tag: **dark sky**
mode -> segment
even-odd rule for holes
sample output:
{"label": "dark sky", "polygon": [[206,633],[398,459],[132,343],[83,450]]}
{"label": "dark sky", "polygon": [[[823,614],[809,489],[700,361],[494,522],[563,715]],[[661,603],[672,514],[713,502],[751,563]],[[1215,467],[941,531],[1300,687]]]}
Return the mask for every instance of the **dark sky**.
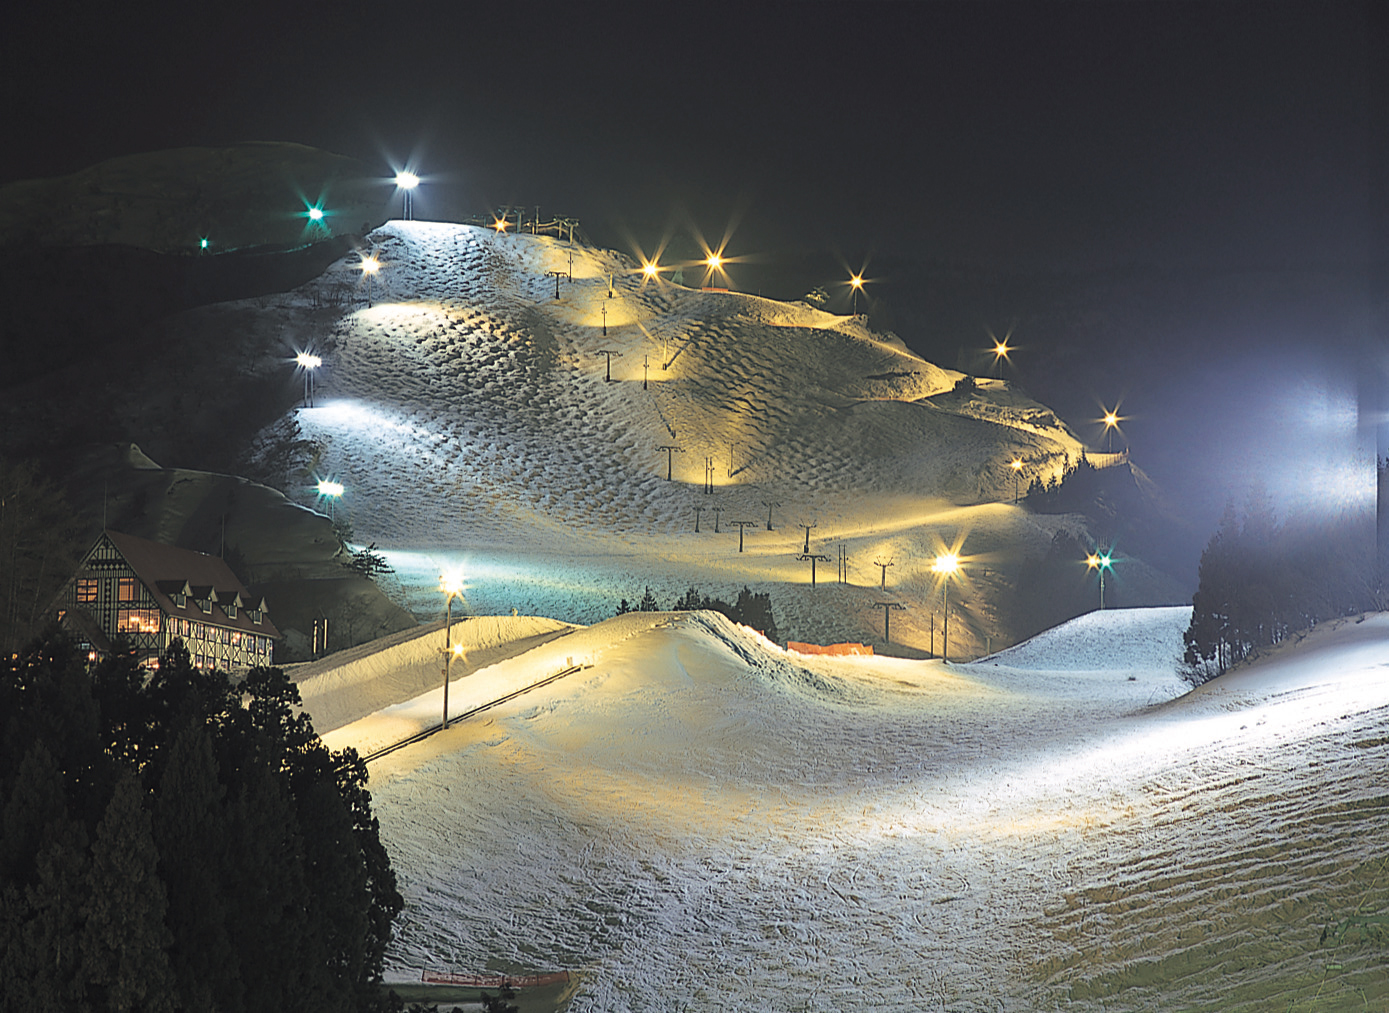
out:
{"label": "dark sky", "polygon": [[[311,3],[119,4],[28,4],[6,15],[0,181],[73,171],[106,157],[181,145],[291,139],[389,166],[413,155],[426,182],[416,198],[417,217],[458,218],[514,202],[580,218],[597,242],[622,248],[628,234],[649,251],[672,225],[717,241],[730,229],[736,288],[790,299],[866,264],[878,296],[902,306],[925,289],[913,264],[953,262],[994,270],[1100,272],[1132,264],[1220,276],[1253,268],[1333,267],[1344,278],[1385,278],[1385,166],[1387,6],[1373,3],[1086,3],[492,4],[323,0]],[[1331,297],[1273,307],[1254,290],[1241,307],[1154,313],[1177,324],[1116,336],[1115,354],[1087,351],[1091,375],[1071,389],[1034,390],[1076,426],[1122,395],[1142,464],[1205,525],[1272,461],[1292,488],[1308,473],[1285,452],[1306,430],[1285,407],[1308,388],[1323,407],[1342,403],[1356,377],[1343,356],[1321,368],[1323,346],[1381,340],[1382,319]],[[898,328],[918,348],[932,320]],[[986,319],[957,328],[983,344]]]}
{"label": "dark sky", "polygon": [[25,5],[6,17],[6,128],[0,181],[70,171],[112,155],[180,145],[267,139],[301,141],[369,159],[418,153],[421,172],[449,179],[419,193],[418,212],[448,217],[514,201],[579,216],[604,235],[624,221],[642,238],[683,209],[711,240],[739,221],[729,252],[768,257],[817,248],[837,249],[857,266],[867,254],[910,251],[975,262],[1095,266],[1135,258],[1166,262],[1362,258],[1366,244],[1368,6],[1330,3],[963,3],[682,5],[331,3]]}

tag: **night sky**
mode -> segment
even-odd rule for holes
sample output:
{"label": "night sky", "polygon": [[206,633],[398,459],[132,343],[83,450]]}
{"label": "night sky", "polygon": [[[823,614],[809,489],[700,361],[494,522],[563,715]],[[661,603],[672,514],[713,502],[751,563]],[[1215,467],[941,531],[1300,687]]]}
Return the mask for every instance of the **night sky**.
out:
{"label": "night sky", "polygon": [[1356,4],[1045,4],[508,5],[331,2],[276,5],[29,5],[6,18],[7,135],[0,181],[68,172],[115,154],[253,139],[293,140],[383,163],[415,154],[422,172],[448,179],[420,193],[418,211],[448,218],[515,201],[576,215],[599,231],[658,228],[683,208],[711,239],[741,218],[729,251],[773,258],[788,250],[828,247],[852,259],[907,250],[975,262],[1096,266],[1134,258],[1163,263],[1363,259],[1367,250],[1370,7]]}
{"label": "night sky", "polygon": [[[182,145],[289,139],[347,154],[380,166],[383,177],[409,159],[426,179],[416,200],[416,217],[453,219],[517,203],[581,219],[595,241],[649,251],[673,232],[675,252],[693,253],[691,236],[716,244],[726,235],[741,290],[789,299],[865,266],[879,298],[908,306],[919,288],[921,264],[967,264],[989,272],[1110,272],[1128,264],[1213,275],[1251,269],[1324,269],[1373,284],[1383,277],[1385,79],[1370,58],[1381,59],[1389,33],[1375,3],[894,3],[878,4],[31,4],[6,15],[0,181],[71,172],[103,158]],[[1235,314],[1223,324],[1173,328],[1173,375],[1153,375],[1158,358],[1117,355],[1111,390],[1041,391],[1077,425],[1076,405],[1126,395],[1148,468],[1179,491],[1192,472],[1193,417],[1220,411],[1214,380],[1176,374],[1192,369],[1191,349],[1212,348],[1222,374],[1243,375],[1248,399],[1217,421],[1247,464],[1253,447],[1234,440],[1288,383],[1301,384],[1323,345],[1365,347],[1335,331],[1362,308],[1341,306],[1334,325],[1318,311]],[[1323,401],[1344,395],[1344,359],[1314,383]],[[1148,376],[1122,376],[1127,362],[1147,361]]]}

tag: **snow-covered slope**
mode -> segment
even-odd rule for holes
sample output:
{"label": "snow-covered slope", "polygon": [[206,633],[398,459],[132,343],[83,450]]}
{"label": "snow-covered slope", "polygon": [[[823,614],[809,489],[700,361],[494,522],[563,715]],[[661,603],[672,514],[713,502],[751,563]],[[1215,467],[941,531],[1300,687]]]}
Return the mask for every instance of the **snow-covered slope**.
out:
{"label": "snow-covered slope", "polygon": [[[757,1009],[1027,1011],[1378,1009],[1389,999],[1380,922],[1389,911],[1389,808],[1382,779],[1389,748],[1389,615],[1326,629],[1289,653],[1185,696],[1167,668],[1176,616],[1152,610],[1114,610],[1010,651],[1008,664],[955,665],[881,658],[797,658],[709,614],[624,616],[540,649],[580,653],[594,666],[373,764],[374,803],[408,903],[390,958],[390,977],[416,979],[420,969],[576,970],[584,974],[572,1010]],[[1096,655],[1110,658],[1108,678],[1086,668]]]}
{"label": "snow-covered slope", "polygon": [[[728,597],[743,583],[774,594],[787,632],[800,638],[870,639],[879,611],[863,593],[827,603],[805,595],[811,576],[801,524],[810,525],[812,552],[849,561],[848,582],[860,588],[880,582],[874,559],[896,560],[889,589],[915,607],[900,619],[898,642],[930,651],[931,605],[940,588],[927,574],[936,552],[963,539],[965,555],[987,560],[955,594],[961,651],[1012,639],[998,606],[1026,557],[1043,555],[1064,519],[1032,517],[1010,506],[1017,482],[1056,474],[1083,452],[1080,442],[1050,411],[996,380],[954,392],[961,375],[924,362],[891,336],[871,333],[860,320],[742,294],[697,291],[649,279],[619,255],[549,239],[444,223],[393,222],[368,237],[382,269],[367,280],[352,257],[268,310],[299,325],[325,362],[316,379],[316,406],[296,412],[301,434],[319,446],[318,471],[347,485],[337,511],[353,520],[357,538],[385,549],[420,614],[430,613],[439,569],[465,563],[473,607],[482,612],[522,611],[593,623],[650,583],[665,603],[693,584]],[[1140,578],[1135,563],[1129,584],[1141,601],[1172,601],[1180,589]],[[827,583],[838,569],[824,559],[815,576]],[[1016,456],[1026,463],[1020,478],[1008,465]],[[512,581],[479,576],[509,570]]]}

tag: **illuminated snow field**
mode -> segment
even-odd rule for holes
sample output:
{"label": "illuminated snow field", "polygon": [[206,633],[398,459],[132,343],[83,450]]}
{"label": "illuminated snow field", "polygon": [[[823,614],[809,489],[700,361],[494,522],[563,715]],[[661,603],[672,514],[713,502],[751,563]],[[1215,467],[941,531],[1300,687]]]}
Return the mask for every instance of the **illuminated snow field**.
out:
{"label": "illuminated snow field", "polygon": [[[344,484],[334,510],[396,567],[395,588],[419,617],[440,617],[439,573],[461,566],[469,619],[455,623],[450,712],[457,715],[560,673],[571,673],[371,763],[376,811],[407,902],[388,960],[391,980],[418,981],[421,970],[576,973],[572,1010],[1300,1011],[1386,1009],[1389,896],[1389,616],[1331,624],[1273,657],[1191,693],[1173,674],[1190,608],[1113,609],[1091,614],[974,663],[793,655],[712,613],[612,615],[619,596],[637,599],[648,583],[664,605],[691,585],[728,599],[742,585],[770,593],[783,639],[881,642],[882,601],[900,601],[891,639],[917,658],[940,650],[943,589],[931,560],[957,548],[965,565],[949,588],[951,658],[978,658],[1013,640],[1003,608],[1024,567],[1076,521],[1015,507],[1016,483],[1056,474],[1086,448],[1055,415],[1000,380],[969,385],[852,318],[794,304],[649,282],[617,254],[458,225],[396,221],[367,237],[381,268],[366,282],[353,256],[263,310],[266,325],[317,337],[316,406],[295,412],[300,434],[319,448],[317,478]],[[374,750],[428,728],[441,714],[442,622],[295,669],[307,709],[330,745]],[[1137,560],[1122,561],[1109,576],[1107,604],[1182,601]],[[848,582],[838,582],[838,552],[848,553]],[[813,588],[805,538],[821,569]]]}
{"label": "illuminated snow field", "polygon": [[[1389,615],[1339,623],[1253,667],[1191,692],[1172,675],[1187,609],[1094,612],[993,658],[962,666],[899,659],[797,657],[710,613],[630,615],[574,631],[454,680],[454,700],[529,665],[536,678],[571,660],[593,666],[372,763],[374,801],[408,903],[389,957],[389,980],[417,980],[422,969],[580,972],[572,1010],[796,1009],[825,1010],[1380,1010],[1388,1000],[1382,915],[1389,911],[1389,801],[1384,768],[1389,754]],[[438,717],[438,686],[327,735],[330,743],[371,745],[384,726],[406,733]],[[423,638],[415,649],[421,663],[438,664]],[[468,634],[495,643],[500,626]]]}

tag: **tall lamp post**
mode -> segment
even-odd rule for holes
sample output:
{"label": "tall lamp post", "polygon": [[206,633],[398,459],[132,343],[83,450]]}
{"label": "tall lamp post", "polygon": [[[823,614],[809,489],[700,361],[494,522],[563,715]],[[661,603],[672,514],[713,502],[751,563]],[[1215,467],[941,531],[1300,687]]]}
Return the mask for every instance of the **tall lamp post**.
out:
{"label": "tall lamp post", "polygon": [[857,298],[863,287],[864,280],[861,274],[851,275],[850,284],[852,292],[852,313],[857,316]]}
{"label": "tall lamp post", "polygon": [[396,186],[401,189],[403,195],[402,204],[402,210],[403,220],[413,220],[413,192],[420,182],[418,176],[412,172],[407,170],[399,172],[395,178]]}
{"label": "tall lamp post", "polygon": [[320,366],[322,361],[319,356],[306,352],[299,352],[296,356],[295,361],[304,372],[305,378],[305,385],[304,402],[307,407],[313,407],[312,395],[313,391],[313,371]]}
{"label": "tall lamp post", "polygon": [[317,492],[320,497],[328,498],[330,502],[330,519],[335,519],[335,503],[344,493],[344,486],[338,482],[325,479],[317,482]]}
{"label": "tall lamp post", "polygon": [[997,376],[1001,378],[1001,363],[1004,361],[1010,361],[1009,356],[1014,349],[1007,342],[1008,340],[1006,336],[1002,341],[995,339],[995,344],[993,350],[995,371]]}
{"label": "tall lamp post", "polygon": [[368,306],[372,306],[372,281],[381,268],[381,263],[375,252],[374,252],[361,260],[360,268],[366,281],[368,301]]}
{"label": "tall lamp post", "polygon": [[1117,414],[1117,410],[1106,410],[1102,420],[1106,437],[1106,452],[1112,452],[1112,438],[1114,430],[1118,428],[1121,419]]}
{"label": "tall lamp post", "polygon": [[1099,609],[1104,610],[1104,584],[1105,572],[1112,569],[1112,558],[1110,553],[1099,554],[1093,553],[1087,557],[1087,568],[1097,570],[1099,575]]}
{"label": "tall lamp post", "polygon": [[462,574],[456,571],[449,574],[441,574],[439,590],[446,595],[446,644],[443,695],[443,706],[442,727],[447,730],[448,722],[448,695],[451,670],[451,661],[456,652],[451,637],[451,604],[454,597],[462,597]]}
{"label": "tall lamp post", "polygon": [[1014,458],[1010,463],[1010,468],[1013,470],[1015,478],[1015,506],[1019,501],[1020,473],[1024,466],[1024,462],[1019,458]]}
{"label": "tall lamp post", "polygon": [[932,566],[932,572],[940,574],[942,578],[943,602],[943,641],[942,660],[948,663],[948,589],[950,577],[960,571],[960,564],[958,555],[954,553],[949,553],[937,557]]}

